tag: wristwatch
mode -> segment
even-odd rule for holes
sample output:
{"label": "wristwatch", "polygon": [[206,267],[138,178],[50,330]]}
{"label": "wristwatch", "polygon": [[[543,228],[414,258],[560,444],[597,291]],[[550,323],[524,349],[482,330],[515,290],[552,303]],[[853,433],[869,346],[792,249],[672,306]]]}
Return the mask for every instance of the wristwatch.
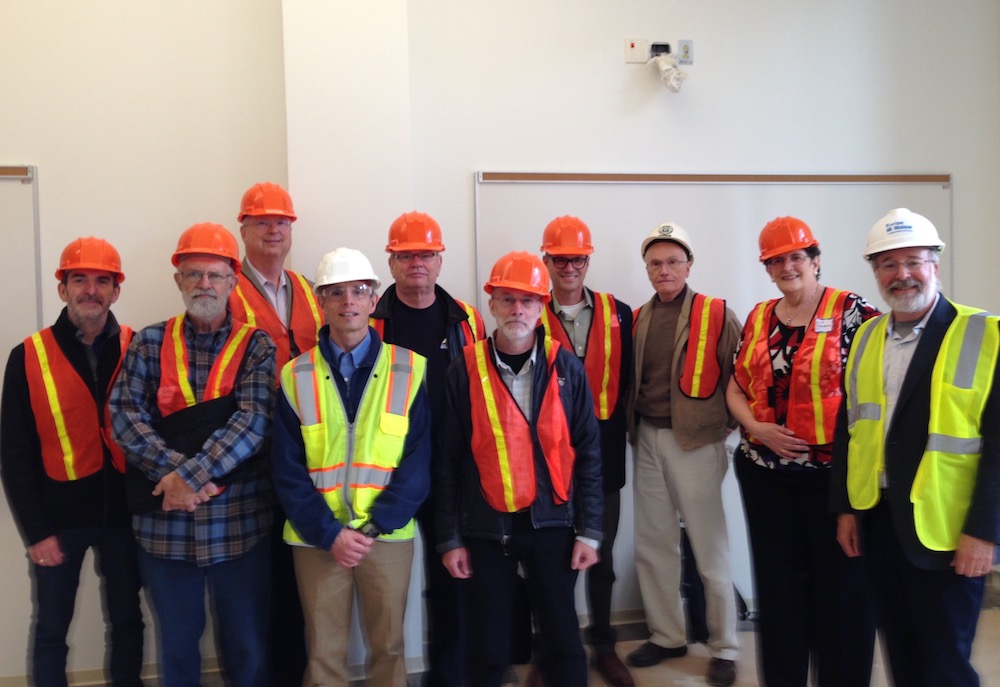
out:
{"label": "wristwatch", "polygon": [[383,533],[376,523],[371,520],[369,520],[359,527],[357,529],[358,532],[370,538],[376,538]]}

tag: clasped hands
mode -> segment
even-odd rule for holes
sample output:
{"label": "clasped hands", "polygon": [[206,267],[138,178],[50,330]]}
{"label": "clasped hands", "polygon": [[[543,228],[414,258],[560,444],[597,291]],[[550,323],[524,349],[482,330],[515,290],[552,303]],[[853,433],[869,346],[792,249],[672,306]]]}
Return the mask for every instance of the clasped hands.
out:
{"label": "clasped hands", "polygon": [[206,502],[220,492],[220,488],[214,483],[210,481],[197,491],[193,490],[179,475],[175,469],[163,477],[157,484],[152,492],[154,496],[163,495],[163,511],[183,510],[189,512],[193,512],[201,504]]}

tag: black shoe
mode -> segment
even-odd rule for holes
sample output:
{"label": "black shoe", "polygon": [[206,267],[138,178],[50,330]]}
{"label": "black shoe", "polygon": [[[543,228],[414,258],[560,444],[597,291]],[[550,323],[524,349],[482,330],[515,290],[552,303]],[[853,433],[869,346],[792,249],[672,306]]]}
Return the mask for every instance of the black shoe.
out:
{"label": "black shoe", "polygon": [[729,687],[734,684],[736,677],[735,661],[712,657],[710,660],[706,678],[707,684],[716,687]]}
{"label": "black shoe", "polygon": [[634,667],[647,667],[655,665],[666,659],[682,657],[686,655],[688,650],[686,645],[672,648],[665,648],[647,641],[638,648],[628,654],[627,659],[628,664]]}

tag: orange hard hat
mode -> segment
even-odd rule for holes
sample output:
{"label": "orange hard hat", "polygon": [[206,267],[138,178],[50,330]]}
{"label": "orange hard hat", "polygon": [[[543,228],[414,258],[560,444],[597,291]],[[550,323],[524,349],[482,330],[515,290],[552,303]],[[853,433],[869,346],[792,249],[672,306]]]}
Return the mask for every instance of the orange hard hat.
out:
{"label": "orange hard hat", "polygon": [[589,227],[577,217],[566,215],[552,220],[546,227],[543,233],[543,243],[541,247],[542,252],[551,255],[589,255],[594,252]]}
{"label": "orange hard hat", "polygon": [[106,240],[93,237],[82,237],[76,239],[64,248],[61,255],[59,267],[55,273],[55,277],[62,282],[68,272],[74,269],[85,269],[106,271],[115,275],[115,279],[119,283],[124,282],[125,276],[121,269],[121,259],[117,250]]}
{"label": "orange hard hat", "polygon": [[795,250],[819,246],[819,242],[814,238],[808,224],[797,218],[789,216],[776,218],[764,226],[760,233],[759,238],[760,255],[759,260],[763,262],[773,257]]}
{"label": "orange hard hat", "polygon": [[414,211],[402,214],[390,225],[388,243],[385,248],[386,252],[427,251],[444,251],[440,226],[434,219],[425,213]]}
{"label": "orange hard hat", "polygon": [[542,296],[543,302],[548,302],[550,298],[549,288],[549,273],[543,261],[536,255],[522,251],[507,253],[494,264],[489,279],[483,288],[486,293],[491,294],[494,289],[498,287],[522,291]]}
{"label": "orange hard hat", "polygon": [[241,205],[241,209],[237,220],[242,223],[246,216],[260,216],[269,215],[286,217],[293,221],[297,219],[290,196],[286,190],[279,185],[269,182],[262,182],[254,185],[243,194]]}
{"label": "orange hard hat", "polygon": [[200,223],[192,226],[183,232],[178,240],[177,247],[171,259],[173,265],[177,267],[184,256],[193,254],[213,256],[230,261],[237,274],[240,270],[240,262],[238,246],[236,239],[226,228],[218,224],[210,223]]}

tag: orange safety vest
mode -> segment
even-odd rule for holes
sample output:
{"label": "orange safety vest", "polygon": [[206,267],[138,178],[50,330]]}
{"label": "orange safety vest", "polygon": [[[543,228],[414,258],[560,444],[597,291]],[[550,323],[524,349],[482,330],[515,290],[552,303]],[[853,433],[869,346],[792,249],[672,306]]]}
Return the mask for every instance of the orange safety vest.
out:
{"label": "orange safety vest", "polygon": [[[457,305],[463,309],[467,315],[467,319],[461,322],[461,328],[464,340],[464,346],[485,339],[485,324],[479,312],[472,306],[458,299],[454,299]],[[384,340],[385,318],[369,318],[369,325],[376,330],[380,338]]]}
{"label": "orange safety vest", "polygon": [[[487,341],[480,341],[463,349],[470,385],[472,436],[471,448],[480,475],[481,489],[488,504],[499,512],[515,512],[531,506],[536,496],[534,456],[531,426],[509,391],[492,359],[492,353]],[[545,344],[548,372],[548,381],[535,424],[544,459],[550,475],[555,504],[563,504],[569,498],[575,454],[571,441],[567,419],[560,398],[556,376],[555,359],[561,344],[546,337]]]}
{"label": "orange safety vest", "polygon": [[[584,365],[594,404],[595,414],[599,420],[607,420],[614,413],[619,396],[621,361],[621,335],[616,303],[610,294],[593,292],[594,308],[593,317],[588,335]],[[542,310],[541,321],[547,335],[558,341],[569,350],[573,351],[573,346],[565,329],[555,312],[551,302]]]}
{"label": "orange safety vest", "polygon": [[[842,384],[843,363],[841,349],[844,304],[849,293],[826,287],[814,317],[807,329],[792,362],[787,415],[784,425],[794,431],[796,436],[813,445],[824,445],[832,442],[836,419],[843,395]],[[746,395],[755,419],[761,422],[775,423],[774,408],[769,401],[769,391],[774,384],[769,346],[770,324],[778,299],[758,304],[751,314],[744,329],[742,346],[736,360],[734,372],[736,381]]]}
{"label": "orange safety vest", "polygon": [[717,389],[721,375],[721,367],[718,360],[718,347],[725,324],[726,306],[724,299],[714,298],[695,293],[693,297],[689,319],[689,335],[684,367],[679,382],[679,388],[684,395],[691,398],[705,399],[710,398]]}
{"label": "orange safety vest", "polygon": [[[183,321],[185,316],[181,315],[167,321],[161,350],[159,387],[157,393],[157,404],[162,417],[195,405],[199,402],[195,395],[190,381],[191,375],[188,351],[184,335]],[[214,361],[208,377],[201,402],[223,397],[233,391],[238,373],[254,328],[249,325],[234,322],[230,334],[221,351]]]}
{"label": "orange safety vest", "polygon": [[[35,420],[45,472],[52,480],[71,481],[92,475],[101,470],[104,463],[104,446],[109,449],[115,469],[125,473],[125,457],[118,445],[110,437],[110,413],[106,401],[103,410],[99,412],[90,388],[73,367],[59,346],[51,329],[47,328],[25,339],[25,369],[31,405]],[[109,383],[107,396],[115,381],[133,332],[130,328],[121,325],[119,336],[120,353],[115,371]]]}
{"label": "orange safety vest", "polygon": [[[691,398],[706,399],[711,397],[717,388],[721,374],[721,368],[718,361],[718,345],[725,325],[726,311],[725,300],[694,293],[689,318],[689,333],[684,370],[678,383],[682,393]],[[640,308],[633,310],[633,324],[632,333],[634,338],[637,331]]]}
{"label": "orange safety vest", "polygon": [[323,323],[323,318],[316,298],[307,280],[303,276],[286,270],[286,278],[292,293],[290,306],[289,327],[279,319],[276,311],[267,298],[250,283],[239,282],[230,297],[229,305],[234,320],[263,330],[269,334],[276,346],[276,366],[279,374],[284,365],[292,356],[291,347],[293,340],[298,354],[307,351],[316,345],[318,331]]}

